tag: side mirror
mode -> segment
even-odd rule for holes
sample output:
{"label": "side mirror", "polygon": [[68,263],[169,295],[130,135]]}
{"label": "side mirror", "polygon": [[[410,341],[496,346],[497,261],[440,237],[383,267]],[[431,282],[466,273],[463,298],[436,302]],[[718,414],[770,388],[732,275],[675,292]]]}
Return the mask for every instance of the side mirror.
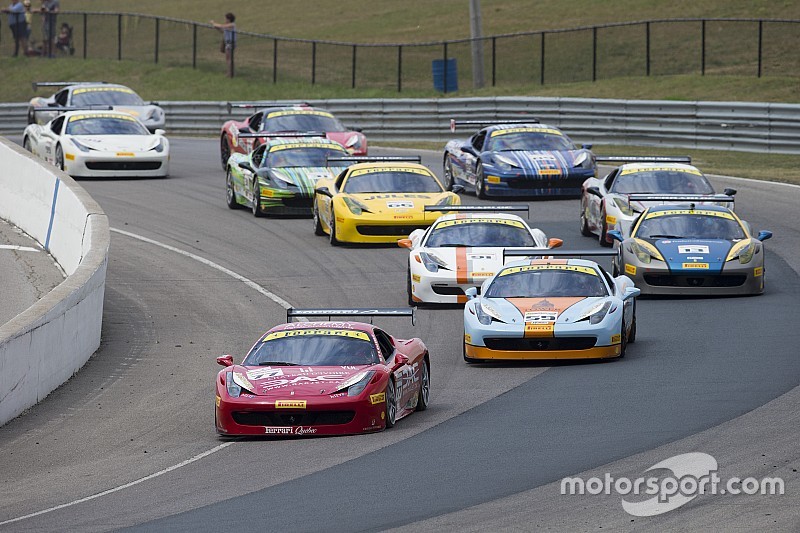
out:
{"label": "side mirror", "polygon": [[249,162],[245,161],[238,163],[239,167],[250,172],[254,173],[255,171]]}
{"label": "side mirror", "polygon": [[149,105],[156,106],[160,106],[160,104],[159,103],[155,101],[151,101],[150,103],[149,101]]}
{"label": "side mirror", "polygon": [[467,153],[476,157],[478,156],[478,154],[471,144],[467,143],[465,144],[464,144],[460,147],[461,151]]}
{"label": "side mirror", "polygon": [[613,239],[621,243],[625,240],[624,239],[620,231],[618,230],[609,230],[608,232],[607,230],[607,235]]}
{"label": "side mirror", "polygon": [[408,357],[401,353],[397,353],[394,358],[395,363],[392,368],[393,371],[398,369],[403,366],[409,363]]}
{"label": "side mirror", "polygon": [[760,231],[757,237],[758,240],[763,242],[764,241],[768,239],[772,238],[773,234],[771,231],[765,230],[761,230],[763,231]]}
{"label": "side mirror", "polygon": [[216,360],[219,365],[226,367],[232,366],[234,364],[233,361],[233,356],[231,355],[222,355],[224,356],[217,357]]}
{"label": "side mirror", "polygon": [[166,131],[163,129],[156,129],[154,132],[155,135],[163,136],[166,135]]}
{"label": "side mirror", "polygon": [[732,188],[726,188],[722,193],[728,196],[735,196],[737,192],[737,190]]}
{"label": "side mirror", "polygon": [[586,192],[589,194],[602,198],[603,196],[598,187],[597,186],[587,187]]}
{"label": "side mirror", "polygon": [[623,301],[633,298],[637,297],[641,294],[641,290],[636,287],[629,287],[624,288],[623,297]]}
{"label": "side mirror", "polygon": [[563,240],[558,238],[552,238],[548,239],[548,248],[557,248],[562,246],[563,244]]}
{"label": "side mirror", "polygon": [[320,187],[315,189],[315,193],[331,198],[333,197],[333,196],[328,188],[329,187]]}
{"label": "side mirror", "polygon": [[587,150],[591,150],[593,146],[593,144],[583,144],[582,143],[581,148]]}
{"label": "side mirror", "polygon": [[404,238],[397,241],[398,246],[401,247],[411,249],[413,246],[412,240],[408,238]]}
{"label": "side mirror", "polygon": [[452,192],[456,193],[454,194],[459,194],[465,191],[465,187],[459,184],[457,184],[452,186]]}
{"label": "side mirror", "polygon": [[465,293],[469,301],[470,300],[476,298],[478,295],[478,288],[476,287],[468,287],[470,288],[466,289]]}

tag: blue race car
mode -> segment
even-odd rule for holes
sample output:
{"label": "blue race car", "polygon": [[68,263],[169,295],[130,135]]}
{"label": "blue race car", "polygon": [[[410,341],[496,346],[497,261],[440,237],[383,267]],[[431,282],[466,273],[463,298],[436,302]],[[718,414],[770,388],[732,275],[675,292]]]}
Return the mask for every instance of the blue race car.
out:
{"label": "blue race car", "polygon": [[508,121],[490,126],[480,122],[451,120],[451,132],[459,125],[475,124],[483,126],[467,140],[451,140],[446,144],[443,161],[445,186],[449,189],[458,184],[471,188],[480,199],[490,196],[580,196],[582,183],[587,179],[596,175],[596,161],[589,144],[579,148],[558,128],[539,123],[534,118],[523,121]]}
{"label": "blue race car", "polygon": [[762,231],[753,238],[749,225],[743,221],[729,208],[717,205],[700,204],[707,196],[696,196],[697,203],[691,203],[691,196],[630,195],[631,201],[674,201],[679,198],[680,204],[651,206],[644,211],[634,223],[629,237],[625,239],[618,230],[608,231],[609,236],[619,242],[620,254],[614,261],[614,272],[623,272],[632,279],[644,294],[706,295],[759,294],[764,291],[764,248],[762,242],[772,237],[772,231]]}
{"label": "blue race car", "polygon": [[466,289],[469,299],[464,310],[464,358],[468,363],[493,360],[501,360],[619,358],[625,355],[627,344],[636,340],[635,298],[640,293],[629,277],[623,276],[613,277],[595,262],[576,258],[576,256],[609,256],[617,254],[611,250],[579,251],[546,250],[547,257],[537,259],[544,251],[534,249],[522,250],[506,251],[506,256],[525,256],[524,260],[510,262],[482,284],[479,297],[477,288]]}

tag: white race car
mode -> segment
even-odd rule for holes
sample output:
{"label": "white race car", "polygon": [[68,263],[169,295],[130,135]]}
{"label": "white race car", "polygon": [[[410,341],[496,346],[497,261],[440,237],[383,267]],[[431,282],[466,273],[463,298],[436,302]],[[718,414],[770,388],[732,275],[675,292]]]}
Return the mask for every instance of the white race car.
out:
{"label": "white race car", "polygon": [[26,127],[23,134],[23,144],[24,148],[74,177],[119,177],[123,176],[166,177],[169,173],[169,143],[162,129],[151,134],[141,122],[129,114],[115,111],[81,110],[65,112],[44,125],[31,124]]}
{"label": "white race car", "polygon": [[[632,223],[652,202],[630,201],[631,194],[686,195],[714,195],[714,189],[708,180],[699,169],[691,165],[691,158],[687,156],[678,157],[668,156],[597,156],[597,162],[613,162],[624,163],[602,178],[589,178],[583,184],[581,192],[580,230],[584,236],[598,235],[602,246],[611,246],[612,241],[608,235],[608,230],[619,230],[624,237],[629,237]],[[723,195],[719,195],[722,202],[726,202],[737,192],[733,189],[726,189]],[[714,203],[711,197],[707,203]]]}
{"label": "white race car", "polygon": [[480,206],[466,206],[426,207],[426,211],[441,211],[462,213],[443,215],[427,229],[419,229],[412,232],[408,239],[400,239],[397,245],[410,249],[407,278],[408,305],[423,303],[455,304],[467,302],[466,290],[471,287],[479,287],[483,281],[494,275],[504,264],[504,248],[536,248],[547,249],[561,246],[561,239],[548,239],[542,230],[530,228],[522,218],[508,211],[529,211],[527,206],[520,207],[508,205],[484,205]]}

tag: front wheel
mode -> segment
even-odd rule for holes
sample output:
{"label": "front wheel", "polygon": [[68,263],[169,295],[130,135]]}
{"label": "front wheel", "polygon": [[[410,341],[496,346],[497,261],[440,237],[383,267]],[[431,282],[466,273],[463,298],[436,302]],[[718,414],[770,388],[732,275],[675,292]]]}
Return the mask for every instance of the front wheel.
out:
{"label": "front wheel", "polygon": [[429,403],[430,385],[429,365],[425,358],[422,362],[422,372],[420,386],[416,408],[416,411],[423,411],[427,409]]}
{"label": "front wheel", "polygon": [[55,166],[59,169],[63,171],[64,169],[64,159],[63,150],[61,145],[57,145],[55,155]]}
{"label": "front wheel", "polygon": [[608,242],[607,233],[608,229],[605,210],[601,211],[601,229],[599,235],[599,242],[601,246],[606,247],[611,247],[612,243]]}
{"label": "front wheel", "polygon": [[475,188],[475,193],[477,198],[482,199],[486,199],[487,197],[485,182],[485,177],[483,169],[482,163],[479,162],[476,169]]}
{"label": "front wheel", "polygon": [[588,204],[584,196],[581,203],[580,226],[580,231],[583,236],[592,236],[592,233],[589,228],[588,223],[588,218],[587,214],[588,210]]}
{"label": "front wheel", "polygon": [[253,184],[253,189],[252,212],[255,217],[262,217],[263,215],[261,200],[260,187],[257,177]]}
{"label": "front wheel", "polygon": [[220,142],[220,150],[221,164],[223,169],[226,169],[231,153],[230,141],[228,139],[227,135],[222,135]]}
{"label": "front wheel", "polygon": [[23,141],[23,149],[29,152],[32,152],[31,147],[30,141],[28,137],[25,137]]}
{"label": "front wheel", "polygon": [[238,204],[232,181],[232,176],[230,168],[228,168],[226,174],[226,200],[227,206],[231,209],[235,209],[239,208],[239,204]]}
{"label": "front wheel", "polygon": [[336,225],[335,223],[336,219],[334,211],[331,205],[331,216],[329,226],[329,241],[332,246],[338,246],[341,242],[337,239],[336,232]]}
{"label": "front wheel", "polygon": [[444,180],[444,186],[447,191],[452,191],[454,184],[454,178],[451,159],[450,161],[449,155],[445,157],[443,168]]}
{"label": "front wheel", "polygon": [[407,289],[408,305],[411,307],[415,306],[418,303],[413,300],[411,273],[409,268],[407,272]]}
{"label": "front wheel", "polygon": [[314,225],[314,234],[318,236],[322,236],[326,234],[321,224],[320,216],[318,208],[316,201],[313,201],[312,213]]}
{"label": "front wheel", "polygon": [[397,411],[395,388],[395,384],[392,378],[390,376],[385,393],[385,423],[387,429],[393,427],[396,421]]}

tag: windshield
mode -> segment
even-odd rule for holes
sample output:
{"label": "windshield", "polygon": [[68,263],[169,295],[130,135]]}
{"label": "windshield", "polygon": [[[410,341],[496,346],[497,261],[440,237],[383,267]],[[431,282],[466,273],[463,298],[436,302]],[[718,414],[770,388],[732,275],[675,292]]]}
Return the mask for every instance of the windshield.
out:
{"label": "windshield", "polygon": [[[574,267],[583,271],[564,270],[567,265],[540,266],[535,264],[529,267],[513,267],[506,270],[507,274],[502,273],[496,277],[486,292],[485,296],[491,298],[524,298],[547,297],[599,297],[607,295],[606,288],[597,272],[589,267]],[[561,267],[557,269],[552,267]]]}
{"label": "windshield", "polygon": [[291,132],[295,131],[306,132],[312,132],[316,131],[325,132],[340,132],[347,131],[345,127],[335,118],[331,115],[318,112],[275,112],[267,114],[260,131],[279,132]]}
{"label": "windshield", "polygon": [[327,329],[302,329],[300,330],[284,330],[269,334],[251,350],[243,362],[243,366],[278,365],[283,364],[305,366],[369,365],[381,362],[368,333],[362,331]]}
{"label": "windshield", "polygon": [[329,166],[326,159],[328,156],[335,157],[340,157],[349,155],[346,151],[333,148],[297,148],[295,149],[283,149],[270,151],[262,166],[275,168],[298,167],[325,167]]}
{"label": "windshield", "polygon": [[556,134],[541,132],[523,132],[521,133],[511,133],[491,136],[487,144],[487,151],[512,151],[516,150],[529,151],[562,151],[575,150],[576,148],[572,142],[564,136]]}
{"label": "windshield", "polygon": [[530,233],[520,221],[501,219],[494,221],[478,221],[467,219],[457,219],[440,222],[432,231],[425,244],[428,247],[535,247],[536,243]]}
{"label": "windshield", "polygon": [[64,133],[72,135],[149,135],[149,132],[138,122],[131,118],[93,117],[71,117]]}
{"label": "windshield", "polygon": [[117,105],[140,106],[145,105],[141,98],[135,93],[129,90],[117,89],[76,89],[72,95],[72,105],[78,107],[94,105]]}
{"label": "windshield", "polygon": [[743,239],[747,236],[740,224],[728,213],[710,211],[717,214],[711,216],[697,213],[693,214],[680,214],[660,216],[646,219],[641,222],[636,231],[635,237],[645,239],[668,239],[687,238],[732,240]]}
{"label": "windshield", "polygon": [[342,190],[348,193],[439,193],[444,190],[432,175],[409,171],[360,171],[354,171],[346,181]]}
{"label": "windshield", "polygon": [[714,194],[714,189],[704,176],[687,172],[654,170],[656,171],[645,171],[618,175],[611,188],[611,192],[622,194],[641,193],[697,194]]}

